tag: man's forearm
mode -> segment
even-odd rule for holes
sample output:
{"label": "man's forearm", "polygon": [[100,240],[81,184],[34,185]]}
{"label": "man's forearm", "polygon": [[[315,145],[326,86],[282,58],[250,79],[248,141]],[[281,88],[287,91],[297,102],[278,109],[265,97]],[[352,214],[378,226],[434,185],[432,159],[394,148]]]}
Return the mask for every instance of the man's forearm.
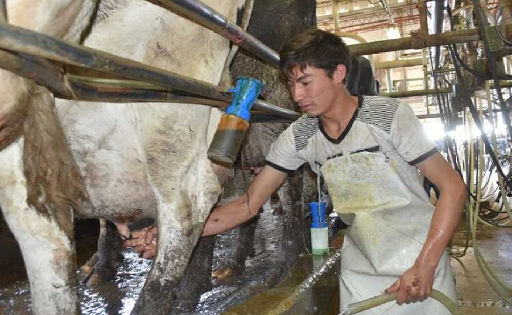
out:
{"label": "man's forearm", "polygon": [[256,216],[264,202],[279,188],[287,177],[286,173],[279,171],[269,166],[265,166],[255,178],[249,187],[246,193],[235,200],[224,205],[217,207],[213,210],[208,218],[204,228],[202,236],[208,236],[218,234],[238,226]]}
{"label": "man's forearm", "polygon": [[248,221],[258,214],[260,208],[250,208],[249,210],[246,193],[235,200],[215,208],[211,213],[207,220],[203,231],[202,236],[209,236],[218,234],[236,227]]}
{"label": "man's forearm", "polygon": [[416,261],[420,266],[435,269],[437,266],[443,253],[454,233],[460,220],[466,197],[466,191],[462,182],[447,190],[441,191],[440,199],[437,202],[426,241]]}

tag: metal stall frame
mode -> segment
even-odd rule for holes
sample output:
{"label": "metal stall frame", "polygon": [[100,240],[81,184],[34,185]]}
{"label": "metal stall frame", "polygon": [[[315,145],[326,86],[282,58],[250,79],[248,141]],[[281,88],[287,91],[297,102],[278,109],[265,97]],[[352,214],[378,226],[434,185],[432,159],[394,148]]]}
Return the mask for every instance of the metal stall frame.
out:
{"label": "metal stall frame", "polygon": [[[13,72],[48,88],[58,97],[77,100],[115,102],[170,102],[207,105],[223,109],[231,103],[234,95],[229,91],[225,91],[214,85],[128,59],[83,46],[74,44],[42,34],[8,24],[6,17],[5,2],[1,0],[0,5],[0,68]],[[278,67],[279,59],[278,54],[248,33],[211,8],[194,0],[159,0],[163,7],[176,10],[183,16],[217,33],[274,66]],[[254,105],[255,114],[254,121],[293,121],[300,117],[300,114],[257,99]],[[75,75],[69,72],[74,67],[84,68],[111,74],[122,79],[100,79]]]}

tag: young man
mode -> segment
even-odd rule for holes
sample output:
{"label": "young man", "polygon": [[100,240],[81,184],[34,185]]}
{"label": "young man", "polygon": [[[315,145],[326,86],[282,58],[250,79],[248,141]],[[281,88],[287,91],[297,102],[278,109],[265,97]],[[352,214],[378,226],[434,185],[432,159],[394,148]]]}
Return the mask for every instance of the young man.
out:
{"label": "young man", "polygon": [[[281,72],[288,82],[291,95],[305,115],[293,123],[272,146],[267,158],[267,164],[250,185],[246,193],[233,202],[215,208],[206,222],[203,235],[213,235],[235,227],[249,220],[256,215],[264,202],[284,181],[289,174],[306,162],[325,179],[335,209],[349,225],[342,250],[340,281],[341,310],[349,304],[388,292],[398,292],[397,303],[388,303],[372,310],[377,314],[450,314],[440,303],[428,298],[433,287],[457,302],[449,258],[445,249],[458,224],[466,196],[464,183],[426,136],[420,123],[409,106],[394,99],[377,96],[351,96],[343,85],[350,66],[349,50],[341,39],[327,32],[312,29],[292,39],[281,51]],[[440,197],[435,208],[428,203],[428,198],[423,188],[420,172],[440,189]],[[153,239],[154,231],[146,239]]]}

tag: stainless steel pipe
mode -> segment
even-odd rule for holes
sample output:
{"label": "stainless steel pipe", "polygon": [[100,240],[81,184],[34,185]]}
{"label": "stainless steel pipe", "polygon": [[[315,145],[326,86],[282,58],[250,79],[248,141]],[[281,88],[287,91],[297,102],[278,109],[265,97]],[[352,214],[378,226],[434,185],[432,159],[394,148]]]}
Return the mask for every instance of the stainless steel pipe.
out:
{"label": "stainless steel pipe", "polygon": [[97,70],[140,81],[149,82],[173,90],[177,90],[200,96],[230,102],[231,93],[224,91],[212,84],[182,76],[178,74],[147,65],[97,50],[73,44],[45,35],[0,22],[0,48],[5,50],[19,52],[68,64]]}
{"label": "stainless steel pipe", "polygon": [[[193,79],[127,59],[89,48],[72,44],[38,33],[0,22],[0,48],[10,51],[14,51],[29,55],[24,57],[0,51],[0,62],[3,56],[4,63],[1,67],[5,69],[34,80],[39,84],[47,87],[61,97],[82,100],[118,102],[139,101],[198,103],[223,108],[218,101],[228,105],[233,99],[232,93],[225,91],[211,84]],[[59,62],[106,72],[136,80],[124,86],[115,89],[110,85],[108,89],[104,88],[100,85],[82,81],[72,77],[66,77],[52,65],[41,58],[45,58]],[[262,101],[257,100],[254,106],[254,110],[263,110],[270,114],[289,120],[296,120],[300,115],[296,113]],[[65,78],[67,83],[71,90],[67,89],[64,83]]]}

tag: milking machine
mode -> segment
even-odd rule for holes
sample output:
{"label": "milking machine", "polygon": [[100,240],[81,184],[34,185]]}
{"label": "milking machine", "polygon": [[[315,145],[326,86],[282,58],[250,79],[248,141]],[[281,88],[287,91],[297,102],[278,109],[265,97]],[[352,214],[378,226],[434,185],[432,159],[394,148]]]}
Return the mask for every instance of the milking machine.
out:
{"label": "milking machine", "polygon": [[328,229],[325,217],[326,202],[311,202],[307,205],[309,205],[312,217],[311,232],[311,243],[312,249],[311,253],[314,255],[324,255],[329,253],[328,234]]}
{"label": "milking machine", "polygon": [[234,93],[233,101],[226,109],[220,120],[215,134],[207,152],[208,158],[214,163],[230,167],[235,161],[246,132],[249,127],[250,111],[255,101],[264,85],[261,81],[254,78],[246,77],[238,77],[236,83],[236,88],[229,91]]}

